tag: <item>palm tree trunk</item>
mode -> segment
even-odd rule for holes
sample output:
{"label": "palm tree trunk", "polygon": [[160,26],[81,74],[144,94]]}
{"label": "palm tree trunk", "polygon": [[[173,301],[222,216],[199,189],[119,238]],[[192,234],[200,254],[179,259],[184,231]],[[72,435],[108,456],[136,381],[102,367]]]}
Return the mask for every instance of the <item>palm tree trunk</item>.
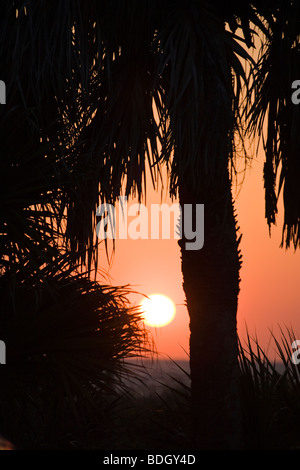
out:
{"label": "palm tree trunk", "polygon": [[196,449],[237,449],[241,447],[241,427],[238,378],[238,362],[237,355],[238,349],[236,321],[240,263],[236,227],[228,170],[222,184],[214,194],[207,188],[201,194],[193,195],[184,184],[179,184],[179,196],[184,218],[184,205],[191,204],[204,203],[205,216],[204,221],[204,247],[197,251],[186,250],[184,234],[180,242],[182,261],[183,284],[190,320],[190,355],[193,427]]}

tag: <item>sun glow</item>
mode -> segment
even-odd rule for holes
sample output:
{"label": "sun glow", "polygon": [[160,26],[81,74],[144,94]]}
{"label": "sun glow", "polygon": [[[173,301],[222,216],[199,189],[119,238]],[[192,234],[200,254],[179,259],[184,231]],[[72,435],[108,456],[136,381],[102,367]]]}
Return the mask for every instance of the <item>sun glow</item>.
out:
{"label": "sun glow", "polygon": [[142,313],[142,317],[145,324],[154,327],[160,327],[164,326],[168,324],[174,319],[176,311],[175,305],[169,297],[159,294],[154,294],[146,298],[141,302],[140,306]]}

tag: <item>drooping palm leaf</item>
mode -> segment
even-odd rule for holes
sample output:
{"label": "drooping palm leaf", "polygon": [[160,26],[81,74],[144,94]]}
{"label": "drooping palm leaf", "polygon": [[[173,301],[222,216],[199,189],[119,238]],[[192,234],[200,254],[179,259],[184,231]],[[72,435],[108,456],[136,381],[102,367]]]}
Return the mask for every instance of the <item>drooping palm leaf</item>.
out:
{"label": "drooping palm leaf", "polygon": [[299,188],[300,166],[299,154],[300,144],[298,128],[300,124],[300,109],[292,101],[292,84],[300,75],[300,52],[299,48],[300,26],[300,10],[298,2],[292,2],[277,1],[271,7],[256,1],[258,10],[262,13],[267,24],[267,28],[264,32],[265,36],[255,77],[255,83],[253,89],[253,105],[249,107],[248,118],[249,122],[248,127],[251,133],[262,137],[266,156],[264,168],[264,173],[266,208],[266,216],[269,227],[277,221],[278,202],[281,192],[283,196],[284,216],[282,244],[289,248],[291,242],[297,249],[300,239],[300,197]]}
{"label": "drooping palm leaf", "polygon": [[[127,372],[130,373],[130,367],[124,361],[129,358],[149,354],[151,346],[146,332],[142,325],[138,309],[131,307],[127,299],[128,288],[107,286],[91,281],[84,275],[62,270],[56,273],[54,267],[52,274],[46,266],[45,278],[47,278],[48,286],[37,279],[35,284],[28,267],[29,278],[24,279],[24,270],[20,272],[22,282],[17,282],[13,299],[9,296],[3,278],[0,291],[1,309],[0,336],[4,339],[7,350],[7,366],[1,369],[1,406],[0,417],[1,431],[10,437],[17,446],[42,446],[59,444],[59,436],[55,437],[55,431],[59,422],[66,418],[73,424],[75,433],[87,422],[94,422],[100,433],[105,423],[101,423],[112,399],[117,393]],[[61,425],[61,436],[67,429]],[[22,424],[17,425],[18,419]]]}

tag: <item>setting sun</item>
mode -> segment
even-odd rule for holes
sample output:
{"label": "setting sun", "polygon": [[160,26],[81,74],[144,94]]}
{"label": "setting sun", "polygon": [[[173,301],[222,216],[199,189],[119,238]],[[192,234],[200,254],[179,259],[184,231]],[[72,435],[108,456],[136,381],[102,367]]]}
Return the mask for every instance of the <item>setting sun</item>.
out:
{"label": "setting sun", "polygon": [[143,319],[146,324],[153,327],[159,327],[164,326],[168,324],[174,319],[176,311],[175,305],[169,297],[159,294],[154,294],[143,300],[140,305],[141,309],[143,313]]}

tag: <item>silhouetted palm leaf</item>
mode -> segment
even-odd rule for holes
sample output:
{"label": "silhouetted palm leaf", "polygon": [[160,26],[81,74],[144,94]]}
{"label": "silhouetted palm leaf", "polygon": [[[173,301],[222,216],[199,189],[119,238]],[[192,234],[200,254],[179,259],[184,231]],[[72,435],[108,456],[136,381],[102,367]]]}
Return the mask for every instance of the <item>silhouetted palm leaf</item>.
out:
{"label": "silhouetted palm leaf", "polygon": [[[142,327],[139,310],[131,307],[127,299],[128,288],[103,286],[81,275],[62,271],[47,277],[48,286],[41,282],[33,284],[33,278],[23,279],[24,271],[22,271],[22,282],[16,282],[13,299],[8,297],[3,282],[0,294],[0,301],[2,305],[0,335],[4,339],[7,350],[7,366],[1,369],[1,430],[19,445],[56,445],[54,428],[65,416],[72,422],[77,415],[74,425],[77,431],[89,420],[99,424],[107,412],[109,403],[122,385],[122,378],[130,370],[124,359],[149,353],[146,330]],[[61,437],[66,429],[61,425]],[[48,431],[54,432],[53,436],[47,435]],[[45,426],[50,428],[41,431]]]}
{"label": "silhouetted palm leaf", "polygon": [[266,216],[269,226],[276,222],[277,207],[280,193],[283,192],[284,216],[284,221],[282,242],[287,248],[292,242],[295,248],[299,245],[300,210],[299,181],[300,174],[299,155],[300,142],[299,138],[300,112],[299,106],[294,105],[291,99],[292,93],[292,83],[300,77],[300,51],[299,46],[300,24],[300,8],[298,2],[276,1],[271,9],[259,4],[266,22],[265,37],[257,66],[253,90],[253,106],[249,98],[248,126],[251,132],[262,137],[266,156],[264,172],[266,203]]}

